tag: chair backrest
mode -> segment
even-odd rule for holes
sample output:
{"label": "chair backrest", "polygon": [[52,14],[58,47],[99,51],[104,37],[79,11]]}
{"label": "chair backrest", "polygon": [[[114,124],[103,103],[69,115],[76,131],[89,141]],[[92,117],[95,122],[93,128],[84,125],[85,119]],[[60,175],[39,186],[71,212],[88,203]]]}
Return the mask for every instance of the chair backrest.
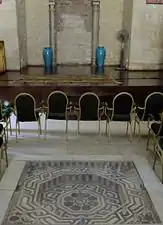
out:
{"label": "chair backrest", "polygon": [[112,104],[113,112],[113,116],[114,114],[121,115],[129,115],[131,112],[134,106],[134,101],[133,97],[130,93],[126,92],[122,92],[118,94],[114,97]]}
{"label": "chair backrest", "polygon": [[50,93],[47,99],[47,118],[56,119],[65,119],[66,117],[66,112],[68,105],[69,101],[67,96],[64,92],[60,91],[55,91]]}
{"label": "chair backrest", "polygon": [[36,102],[34,98],[31,94],[27,93],[21,93],[17,95],[14,101],[14,106],[18,121],[22,122],[26,122],[35,121],[37,120],[36,113]]}
{"label": "chair backrest", "polygon": [[156,120],[160,120],[160,116],[159,113],[163,111],[163,93],[159,92],[154,92],[149,95],[148,95],[146,99],[145,98],[144,111],[142,116],[142,120],[148,120],[149,114],[153,115],[154,119]]}
{"label": "chair backrest", "polygon": [[99,119],[100,100],[98,96],[94,93],[90,92],[86,92],[88,93],[85,93],[80,97],[79,102],[79,110],[80,108],[79,114],[80,120],[94,121]]}

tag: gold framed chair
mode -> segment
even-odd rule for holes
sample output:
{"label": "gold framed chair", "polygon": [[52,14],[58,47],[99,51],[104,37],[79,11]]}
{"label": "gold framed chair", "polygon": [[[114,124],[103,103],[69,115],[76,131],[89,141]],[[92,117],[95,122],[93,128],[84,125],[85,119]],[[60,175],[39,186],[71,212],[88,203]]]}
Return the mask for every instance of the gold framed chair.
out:
{"label": "gold framed chair", "polygon": [[57,90],[50,93],[47,99],[47,104],[45,112],[45,128],[44,137],[46,140],[47,130],[47,120],[66,120],[66,124],[65,133],[68,134],[68,119],[69,101],[67,96],[66,93],[65,93],[61,91]]}
{"label": "gold framed chair", "polygon": [[81,120],[86,121],[98,121],[98,132],[97,132],[100,136],[101,131],[100,124],[102,114],[103,116],[104,106],[101,107],[100,103],[100,99],[99,98],[95,93],[91,92],[87,92],[80,96],[79,100],[78,105],[75,109],[77,116],[77,134],[79,134],[80,130],[80,122]]}
{"label": "gold framed chair", "polygon": [[143,122],[147,122],[147,125],[149,129],[150,121],[156,120],[154,121],[160,121],[160,112],[162,112],[163,110],[163,93],[159,92],[154,92],[150,94],[146,97],[146,98],[144,102],[144,107],[137,106],[136,109],[135,121],[134,126],[134,135],[136,130],[136,125],[138,125],[138,134],[140,139],[140,132],[141,134],[140,127],[140,123]]}
{"label": "gold framed chair", "polygon": [[36,103],[35,99],[31,94],[27,93],[21,93],[17,95],[14,101],[14,112],[16,116],[16,142],[18,139],[18,133],[20,136],[20,122],[32,122],[36,121],[38,124],[38,137],[40,138],[41,133],[42,135],[41,126],[40,116],[39,114],[40,110],[36,108]]}
{"label": "gold framed chair", "polygon": [[8,148],[6,136],[5,130],[3,124],[0,124],[0,145],[1,159],[5,158],[4,157],[4,153],[5,155],[6,166],[8,167],[8,159],[7,148]]}
{"label": "gold framed chair", "polygon": [[155,169],[156,162],[157,156],[160,161],[161,165],[161,181],[163,184],[163,136],[160,136],[157,141],[157,144],[155,145],[154,152],[154,157],[153,166],[153,170],[155,170]]}
{"label": "gold framed chair", "polygon": [[153,147],[154,151],[157,143],[157,139],[161,136],[163,136],[163,112],[161,112],[160,115],[160,121],[156,120],[158,121],[153,120],[151,124],[148,127],[148,136],[147,141],[146,150],[149,150],[150,139],[152,139],[152,140]]}
{"label": "gold framed chair", "polygon": [[0,101],[0,122],[3,123],[3,127],[5,135],[6,141],[8,141],[8,129],[10,129],[10,134],[12,135],[11,119],[10,116],[11,118],[11,113],[13,110],[11,106],[9,107],[5,106],[4,108],[4,103],[1,99]]}
{"label": "gold framed chair", "polygon": [[110,140],[111,133],[110,132],[110,124],[112,121],[121,122],[127,122],[127,125],[126,134],[128,134],[128,130],[130,125],[130,141],[132,141],[132,124],[133,114],[135,109],[135,105],[133,97],[130,93],[126,92],[120,92],[122,93],[118,93],[114,98],[112,102],[112,108],[107,107],[106,110],[107,119],[106,124],[106,128],[109,139]]}
{"label": "gold framed chair", "polygon": [[13,107],[12,107],[10,102],[3,100],[5,101],[1,101],[1,114],[2,120],[0,121],[4,121],[6,125],[5,127],[7,138],[8,141],[8,135],[10,129],[10,135],[12,135],[12,129],[11,120],[11,116],[13,111]]}

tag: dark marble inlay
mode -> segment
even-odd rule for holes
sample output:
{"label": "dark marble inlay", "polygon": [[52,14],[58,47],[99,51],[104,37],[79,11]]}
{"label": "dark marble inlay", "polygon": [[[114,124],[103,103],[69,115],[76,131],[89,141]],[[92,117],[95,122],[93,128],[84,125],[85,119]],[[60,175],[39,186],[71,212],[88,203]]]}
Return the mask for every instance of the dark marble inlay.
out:
{"label": "dark marble inlay", "polygon": [[2,225],[25,225],[29,224],[38,225],[79,225],[86,224],[90,225],[111,224],[148,224],[161,223],[160,219],[137,171],[133,162],[117,161],[118,162],[112,161],[107,162],[105,161],[31,161],[27,162],[20,178],[16,189],[11,200]]}

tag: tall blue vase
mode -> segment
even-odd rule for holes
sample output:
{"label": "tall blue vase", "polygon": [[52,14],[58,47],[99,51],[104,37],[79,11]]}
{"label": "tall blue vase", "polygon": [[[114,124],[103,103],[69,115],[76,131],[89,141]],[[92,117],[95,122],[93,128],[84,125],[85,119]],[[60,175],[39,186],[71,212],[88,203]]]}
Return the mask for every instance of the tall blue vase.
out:
{"label": "tall blue vase", "polygon": [[44,67],[45,73],[51,74],[53,71],[53,51],[51,47],[45,47],[43,50]]}
{"label": "tall blue vase", "polygon": [[106,52],[105,48],[102,46],[103,47],[99,47],[101,46],[97,47],[96,52],[96,66],[99,67],[104,67],[105,62]]}

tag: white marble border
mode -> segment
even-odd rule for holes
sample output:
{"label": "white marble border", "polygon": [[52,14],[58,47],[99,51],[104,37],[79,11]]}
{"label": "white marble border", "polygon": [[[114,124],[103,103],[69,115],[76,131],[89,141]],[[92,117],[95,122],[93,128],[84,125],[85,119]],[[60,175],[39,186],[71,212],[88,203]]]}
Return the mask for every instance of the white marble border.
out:
{"label": "white marble border", "polygon": [[3,219],[8,208],[9,203],[11,199],[17,184],[26,162],[24,161],[20,161],[12,160],[3,177],[0,183],[0,224],[2,223]]}
{"label": "white marble border", "polygon": [[144,184],[145,187],[149,194],[157,212],[158,212],[161,221],[163,221],[163,186],[160,181],[155,175],[151,167],[145,157],[140,156],[138,155],[134,155],[127,158],[121,155],[112,155],[106,156],[96,155],[90,156],[92,155],[87,155],[77,156],[73,155],[69,156],[64,154],[65,155],[51,156],[48,157],[44,156],[22,156],[16,157],[11,161],[10,165],[0,183],[0,224],[1,224],[9,203],[12,197],[12,195],[15,189],[25,164],[27,160],[98,160],[121,161],[134,161],[136,167]]}

